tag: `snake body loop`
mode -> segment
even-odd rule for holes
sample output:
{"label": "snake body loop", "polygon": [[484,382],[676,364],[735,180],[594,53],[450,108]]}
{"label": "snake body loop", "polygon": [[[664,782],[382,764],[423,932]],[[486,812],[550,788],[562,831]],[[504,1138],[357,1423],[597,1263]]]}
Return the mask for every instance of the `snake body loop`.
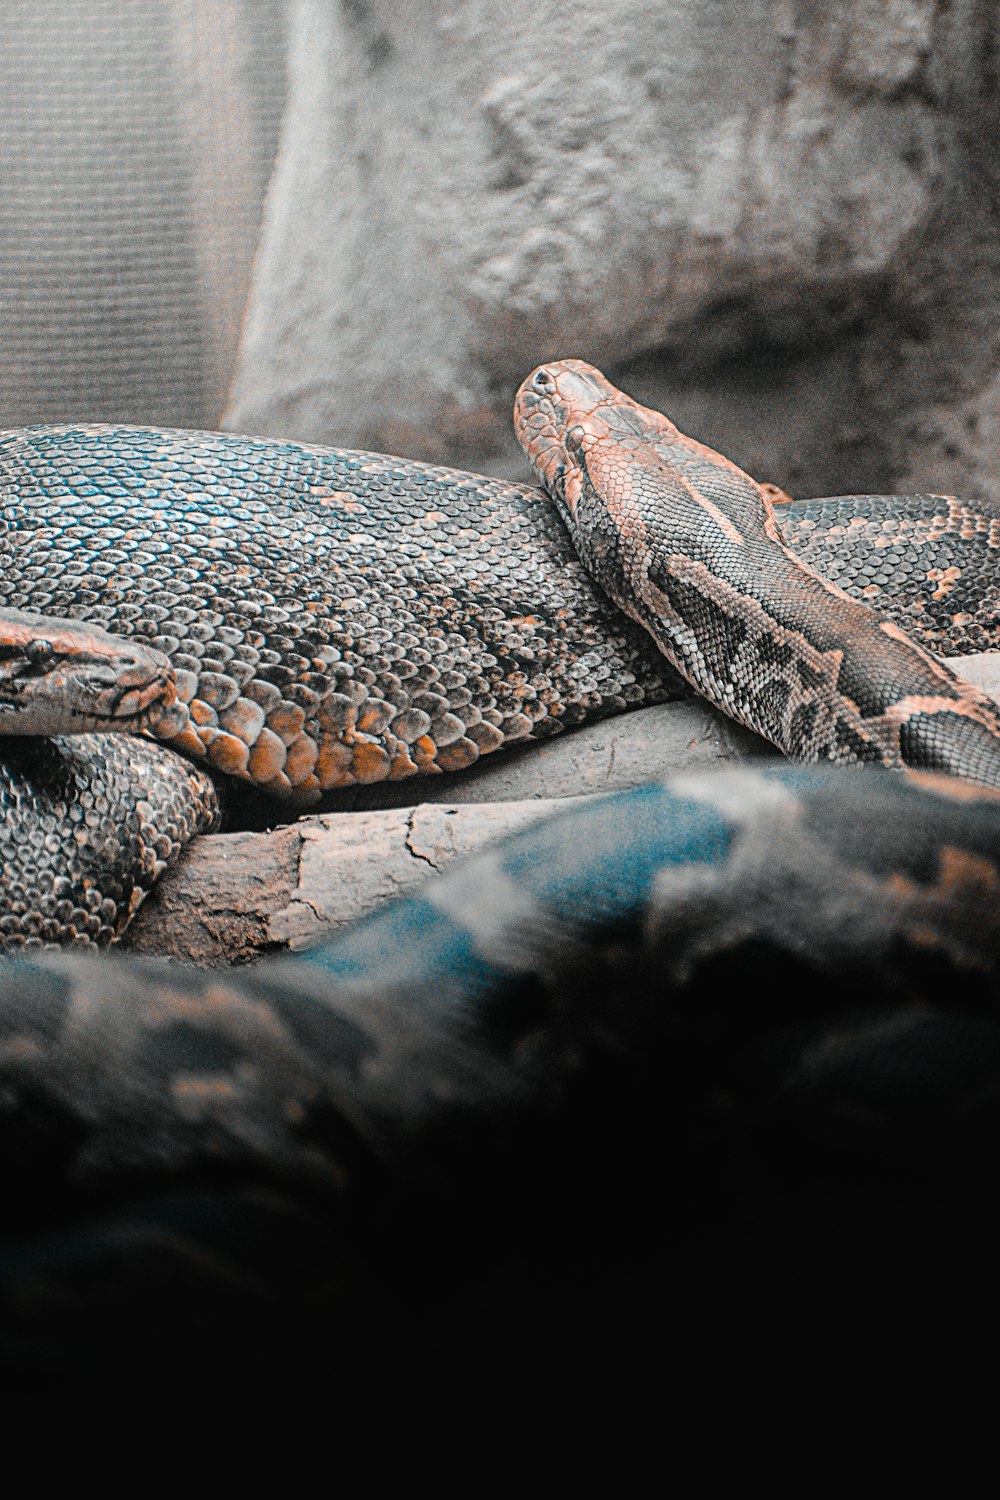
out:
{"label": "snake body loop", "polygon": [[[776,766],[673,779],[592,802],[528,830],[307,954],[220,974],[64,954],[0,965],[0,1157],[13,1242],[0,1245],[0,1368],[47,1383],[60,1371],[102,1401],[135,1399],[134,1378],[201,1403],[201,1389],[324,1396],[351,1382],[376,1333],[379,1402],[416,1358],[420,1383],[439,1349],[460,1397],[536,1358],[552,1371],[551,1298],[567,1285],[584,1380],[606,1394],[610,1376],[594,1319],[617,1323],[643,1247],[635,1314],[649,1339],[687,1374],[720,1339],[757,1372],[763,1335],[798,1328],[817,1298],[831,1326],[808,1319],[808,1351],[790,1349],[791,1368],[821,1371],[879,1340],[871,1299],[884,1286],[890,1312],[904,1272],[932,1307],[929,1364],[955,1352],[954,1330],[985,1353],[1000,1327],[993,1232],[980,1223],[984,1156],[1000,1125],[1000,1031],[996,1008],[1000,931],[1000,799],[951,779]],[[947,1289],[975,1286],[976,1318],[956,1317]],[[469,1339],[464,1359],[448,1354],[453,1317]],[[630,1390],[633,1368],[622,1350],[610,1366]],[[515,1331],[505,1364],[497,1308]],[[415,1314],[427,1319],[425,1337],[407,1334]],[[747,1315],[764,1304],[765,1331]]]}
{"label": "snake body loop", "polygon": [[[530,488],[389,457],[218,435],[97,426],[23,429],[0,436],[0,606],[70,617],[70,628],[105,626],[132,646],[165,654],[176,684],[142,719],[146,729],[205,769],[259,786],[268,795],[302,806],[352,785],[462,769],[492,751],[689,690],[649,636],[590,578],[545,495]],[[750,509],[748,565],[723,532],[718,572],[703,573],[706,536],[681,539],[690,551],[618,600],[657,632],[670,594],[691,609],[678,664],[705,687],[792,753],[914,761],[990,781],[994,768],[993,708],[968,696],[953,700],[953,679],[922,653],[880,631],[873,653],[848,637],[845,652],[833,628],[847,603],[814,575],[822,571],[935,650],[955,653],[1000,644],[1000,589],[994,568],[1000,516],[941,496],[843,498],[782,505],[780,527],[807,565],[791,564],[754,483],[709,450],[687,444],[702,501],[722,482]],[[36,832],[48,886],[82,816],[110,899],[137,887],[117,808],[149,809],[146,786],[167,786],[164,850],[215,818],[208,777],[181,770],[145,744],[102,739],[32,753],[14,748],[5,763],[9,839]],[[652,474],[658,487],[679,441],[604,382],[597,394],[627,425],[591,461],[590,505],[608,474],[634,499]],[[0,943],[76,938],[83,929],[62,930],[20,873]],[[53,715],[43,720],[37,676],[33,686],[33,733],[86,726],[64,691],[52,694]],[[23,668],[0,663],[0,723],[19,679]],[[606,541],[634,545],[635,515],[612,523]],[[816,616],[777,589],[776,559]],[[570,406],[548,420],[546,441],[575,426]],[[130,907],[110,926],[98,925],[101,940],[120,931]],[[944,692],[931,715],[916,707]]]}

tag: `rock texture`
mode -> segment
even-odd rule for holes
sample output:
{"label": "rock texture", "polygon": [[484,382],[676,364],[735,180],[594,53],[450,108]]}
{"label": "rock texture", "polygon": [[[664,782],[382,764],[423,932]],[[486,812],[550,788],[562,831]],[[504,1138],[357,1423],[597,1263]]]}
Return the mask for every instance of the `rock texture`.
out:
{"label": "rock texture", "polygon": [[[547,355],[586,357],[687,428],[794,494],[929,489],[997,494],[1000,445],[998,74],[1000,11],[988,0],[619,0],[612,25],[600,0],[564,7],[468,0],[177,0],[9,0],[0,65],[0,258],[0,423],[93,418],[214,426],[235,428],[401,451],[505,473],[524,473],[508,424],[512,388]],[[240,357],[237,348],[267,185],[277,156]],[[286,14],[291,13],[290,85],[284,119]]]}
{"label": "rock texture", "polygon": [[397,451],[511,472],[519,464],[509,437],[509,402],[518,379],[545,356],[586,357],[756,473],[800,494],[920,487],[996,491],[999,254],[997,248],[997,9],[987,0],[717,0],[619,0],[612,25],[600,0],[563,7],[481,0],[294,0],[289,103],[228,426]]}

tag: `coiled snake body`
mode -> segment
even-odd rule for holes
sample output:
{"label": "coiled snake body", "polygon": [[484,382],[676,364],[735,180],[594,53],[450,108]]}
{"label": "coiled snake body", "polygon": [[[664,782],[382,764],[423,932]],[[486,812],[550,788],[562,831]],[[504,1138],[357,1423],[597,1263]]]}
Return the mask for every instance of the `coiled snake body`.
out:
{"label": "coiled snake body", "polygon": [[[204,768],[301,807],[352,785],[460,770],[500,747],[543,738],[586,719],[661,700],[688,689],[652,641],[591,579],[542,493],[529,488],[388,457],[225,436],[105,427],[30,428],[0,436],[0,605],[102,626],[170,658],[178,691],[147,716],[148,731]],[[586,561],[615,599],[662,642],[669,622],[673,662],[717,702],[799,758],[871,759],[939,767],[994,785],[996,709],[912,643],[822,582],[817,571],[884,612],[932,651],[987,650],[1000,638],[1000,586],[993,567],[1000,517],[945,496],[833,499],[782,506],[780,537],[759,486],[723,458],[691,442],[576,361],[551,367],[551,393],[525,381],[517,406],[522,439],[581,540],[580,516],[592,539]],[[88,853],[83,865],[57,868],[79,845],[59,787],[76,786],[81,767],[59,768],[94,749],[63,740],[45,783],[26,781],[33,753],[11,748],[5,805],[53,815],[45,893],[18,894],[0,914],[0,943],[100,939],[119,933],[135,903],[123,893],[145,889],[121,843],[117,807],[149,803],[145,788],[177,784],[191,811],[164,810],[163,840],[171,847],[212,818],[208,780],[176,769],[123,782],[87,811]],[[115,920],[52,925],[53,884],[68,874],[92,903],[115,902]],[[105,741],[102,765],[157,760],[151,746]],[[567,434],[585,434],[578,461],[560,441]],[[7,855],[24,839],[8,814]],[[646,559],[634,552],[638,536],[654,544]],[[802,566],[788,557],[781,536],[801,554]]]}
{"label": "coiled snake body", "polygon": [[[157,737],[213,769],[302,806],[350,784],[462,769],[485,753],[680,691],[677,676],[645,635],[592,584],[543,494],[529,488],[381,456],[222,436],[101,427],[26,429],[0,438],[0,605],[89,621],[166,653],[177,674],[177,698],[150,721]],[[840,584],[900,616],[939,650],[986,649],[997,636],[997,584],[989,576],[1000,520],[943,497],[857,502],[846,546],[843,501],[784,507],[781,527],[792,546],[804,541],[805,565],[793,566],[752,481],[721,457],[668,433],[666,461],[655,448],[664,433],[641,429],[656,419],[594,375],[600,386],[570,393],[585,421],[588,404],[619,425],[588,453],[589,470],[611,458],[587,493],[609,498],[607,543],[660,516],[680,530],[666,551],[687,556],[691,576],[604,581],[655,630],[654,605],[678,614],[665,592],[697,598],[682,656],[710,664],[699,675],[720,702],[801,756],[884,758],[877,736],[918,741],[928,731],[913,699],[949,697],[969,745],[954,772],[994,778],[971,745],[994,733],[995,715],[981,695],[956,689],[954,676],[815,578],[810,559],[835,561]],[[518,398],[522,434],[541,473],[557,478],[542,446],[531,393]],[[689,516],[678,512],[668,479],[684,443]],[[819,719],[791,699],[808,695],[811,673],[831,680]],[[567,379],[584,380],[570,361],[559,380],[563,409],[547,420],[583,432],[562,392]],[[798,696],[782,682],[790,663],[799,671]],[[746,558],[731,543],[740,526],[746,531]],[[933,765],[936,750],[903,754]],[[839,643],[827,615],[852,638]],[[732,696],[741,675],[747,686],[738,705]],[[717,682],[723,659],[732,671],[727,683]],[[606,545],[597,568],[608,574]]]}
{"label": "coiled snake body", "polygon": [[0,947],[102,946],[116,940],[161,873],[175,862],[194,835],[218,826],[219,810],[214,785],[201,769],[139,736],[154,711],[173,701],[176,691],[170,665],[158,651],[107,635],[99,627],[0,608],[0,725],[5,733],[0,761]]}
{"label": "coiled snake body", "polygon": [[[97,1324],[130,1370],[144,1364],[152,1285],[182,1284],[185,1304],[156,1326],[157,1359],[170,1360],[228,1297],[270,1331],[253,1353],[236,1337],[225,1364],[258,1379],[269,1360],[332,1337],[341,1305],[331,1288],[372,1253],[373,1236],[403,1250],[381,1261],[380,1284],[414,1300],[404,1264],[456,1266],[502,1234],[535,1235],[553,1192],[614,1192],[602,1153],[626,1151],[640,1173],[658,1173],[678,1138],[694,1166],[673,1193],[681,1218],[750,1142],[773,1156],[775,1119],[808,1117],[822,1139],[846,1108],[862,1151],[888,1151],[929,1127],[950,1139],[996,1129],[1000,1036],[995,1010],[1000,833],[998,779],[995,710],[927,655],[800,568],[809,607],[798,615],[778,586],[792,564],[752,481],[622,397],[588,367],[568,361],[526,381],[517,410],[533,458],[566,512],[590,566],[698,684],[711,682],[739,715],[801,755],[947,769],[969,779],[753,768],[628,792],[546,822],[301,959],[222,976],[60,956],[5,964],[0,1022],[0,1148],[20,1241],[0,1254],[0,1350],[45,1372],[69,1350],[70,1368],[87,1368]],[[534,491],[386,458],[227,438],[79,427],[11,433],[0,444],[1,604],[98,622],[167,654],[177,675],[178,701],[149,710],[152,732],[206,764],[303,804],[350,782],[460,768],[484,752],[676,690],[662,656],[596,592]],[[996,541],[993,517],[976,533],[955,502],[918,496],[892,544],[940,575],[936,544],[954,523],[972,574]],[[963,592],[935,579],[915,611],[941,639],[986,645],[991,620],[968,622]],[[839,528],[836,500],[798,513],[803,535],[820,550]],[[672,539],[635,505],[657,491],[687,507]],[[884,550],[875,543],[861,563],[859,591],[871,590]],[[752,1015],[745,1006],[745,977],[769,974]],[[481,1238],[463,1226],[474,1181]],[[873,1103],[864,1067],[875,1055],[883,1072]],[[64,1234],[82,1211],[93,1216],[81,1242]],[[849,627],[834,640],[825,611]]]}

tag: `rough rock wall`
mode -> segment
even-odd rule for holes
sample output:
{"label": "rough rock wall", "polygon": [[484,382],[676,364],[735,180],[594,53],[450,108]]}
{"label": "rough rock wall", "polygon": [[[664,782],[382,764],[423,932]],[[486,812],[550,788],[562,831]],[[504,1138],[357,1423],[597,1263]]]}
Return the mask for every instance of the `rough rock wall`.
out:
{"label": "rough rock wall", "polygon": [[625,0],[540,7],[531,0],[294,0],[289,106],[227,426],[388,449],[513,472],[519,466],[509,436],[509,399],[522,374],[547,356],[590,358],[695,433],[795,493],[949,487],[998,492],[998,169],[994,157],[1000,15],[991,0]]}
{"label": "rough rock wall", "polygon": [[98,0],[5,0],[0,51],[0,425],[69,419],[115,419],[195,426],[217,426],[231,376],[284,97],[285,0]]}

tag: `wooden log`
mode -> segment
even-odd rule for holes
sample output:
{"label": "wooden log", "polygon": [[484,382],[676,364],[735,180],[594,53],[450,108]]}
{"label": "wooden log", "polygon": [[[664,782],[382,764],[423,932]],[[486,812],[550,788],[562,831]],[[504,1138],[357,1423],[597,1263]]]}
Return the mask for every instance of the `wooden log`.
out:
{"label": "wooden log", "polygon": [[167,955],[203,966],[248,962],[269,953],[312,946],[385,900],[409,893],[452,860],[567,805],[556,799],[463,806],[437,805],[304,817],[295,824],[265,833],[221,834],[197,840],[179,867],[166,876],[133,922],[126,943],[134,952]]}
{"label": "wooden log", "polygon": [[772,748],[704,703],[683,701],[619,716],[520,751],[495,754],[461,775],[414,778],[407,782],[357,789],[340,798],[338,809],[266,831],[219,834],[197,840],[177,867],[165,876],[135,918],[125,944],[135,952],[166,955],[202,965],[247,962],[266,953],[313,944],[389,897],[406,893],[453,859],[559,808],[567,798],[628,787],[673,771],[731,763],[754,752],[774,755]]}
{"label": "wooden log", "polygon": [[[567,799],[635,785],[658,776],[734,763],[755,754],[777,756],[773,748],[703,703],[684,700],[597,723],[525,750],[492,756],[458,776],[423,778],[354,791],[339,809],[262,832],[229,833],[197,839],[177,868],[165,876],[134,920],[124,944],[136,952],[165,955],[201,965],[250,962],[268,953],[312,946],[389,898],[406,894],[458,857],[565,806]],[[956,661],[963,674],[1000,696],[1000,653]]]}

